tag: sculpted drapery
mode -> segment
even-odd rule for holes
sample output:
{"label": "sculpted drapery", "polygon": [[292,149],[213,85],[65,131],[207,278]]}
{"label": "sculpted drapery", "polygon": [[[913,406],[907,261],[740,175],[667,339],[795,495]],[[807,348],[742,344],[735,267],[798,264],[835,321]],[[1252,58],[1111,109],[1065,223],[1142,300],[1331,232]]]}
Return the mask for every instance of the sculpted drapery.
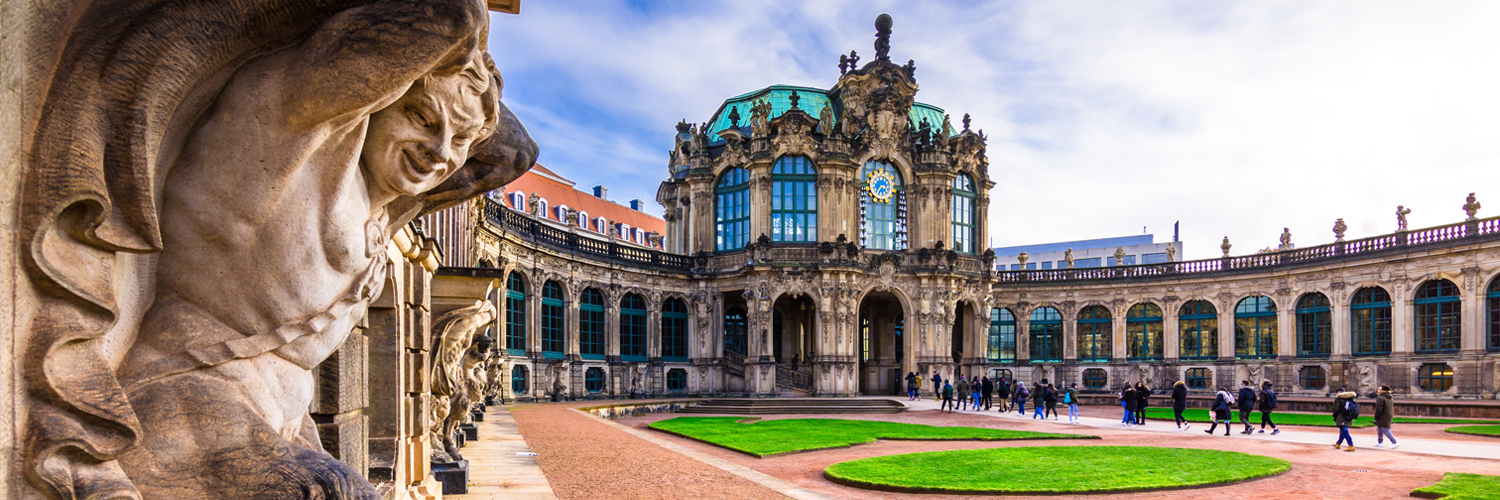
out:
{"label": "sculpted drapery", "polygon": [[418,215],[450,206],[504,184],[524,172],[535,159],[536,145],[500,100],[502,80],[485,53],[488,14],[479,0],[369,1],[232,0],[81,3],[45,100],[23,189],[21,232],[25,270],[42,294],[31,325],[26,358],[28,405],[25,470],[29,485],[50,498],[368,498],[375,492],[364,478],[322,451],[307,411],[312,391],[311,369],[337,348],[380,290],[387,268],[383,250],[393,232]]}

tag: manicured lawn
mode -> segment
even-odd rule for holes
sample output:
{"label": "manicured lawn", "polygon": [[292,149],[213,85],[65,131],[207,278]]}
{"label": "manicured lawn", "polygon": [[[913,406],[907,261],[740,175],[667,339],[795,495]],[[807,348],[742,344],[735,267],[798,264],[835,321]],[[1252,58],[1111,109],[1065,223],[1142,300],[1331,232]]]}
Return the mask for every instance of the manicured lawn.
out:
{"label": "manicured lawn", "polygon": [[[1330,427],[1337,427],[1332,416],[1327,414],[1293,413],[1273,412],[1272,419],[1278,425],[1296,425]],[[1411,417],[1395,417],[1392,424],[1489,424],[1498,422],[1485,420]],[[1183,417],[1190,422],[1201,423],[1211,422],[1208,409],[1186,409]],[[1175,413],[1169,408],[1155,408],[1147,407],[1146,414],[1147,419],[1173,421]],[[1374,425],[1373,416],[1366,415],[1356,419],[1351,428],[1366,428]],[[1250,420],[1255,426],[1259,426],[1260,412],[1252,412]],[[1231,423],[1238,423],[1238,410],[1231,410]]]}
{"label": "manicured lawn", "polygon": [[938,427],[925,425],[875,421],[832,419],[792,419],[759,421],[753,418],[735,417],[679,417],[650,424],[650,428],[713,444],[759,457],[801,451],[834,448],[874,442],[881,439],[920,440],[976,440],[987,441],[1037,439],[1098,439],[1098,436],[1034,432],[968,427]]}
{"label": "manicured lawn", "polygon": [[1500,437],[1500,425],[1475,425],[1471,426],[1463,426],[1453,427],[1446,429],[1447,432],[1454,433],[1488,436]]}
{"label": "manicured lawn", "polygon": [[1411,496],[1425,498],[1451,500],[1479,500],[1500,498],[1500,476],[1462,473],[1446,473],[1441,481],[1434,485],[1415,489],[1411,492]]}
{"label": "manicured lawn", "polygon": [[889,491],[986,494],[1041,494],[1118,492],[1192,487],[1240,481],[1280,474],[1292,466],[1287,460],[1230,451],[1130,446],[1049,446],[996,448],[913,453],[869,458],[833,464],[825,469],[825,477],[841,484]]}

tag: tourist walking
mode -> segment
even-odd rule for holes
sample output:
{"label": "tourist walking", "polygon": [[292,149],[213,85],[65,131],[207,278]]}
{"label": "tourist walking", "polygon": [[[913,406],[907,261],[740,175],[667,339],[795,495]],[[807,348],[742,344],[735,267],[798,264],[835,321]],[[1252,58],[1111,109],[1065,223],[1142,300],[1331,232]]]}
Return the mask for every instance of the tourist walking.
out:
{"label": "tourist walking", "polygon": [[1047,390],[1046,383],[1046,379],[1041,379],[1043,380],[1032,387],[1031,394],[1033,409],[1034,407],[1032,419],[1042,418],[1045,419],[1045,401]]}
{"label": "tourist walking", "polygon": [[1055,421],[1058,417],[1056,409],[1058,398],[1058,392],[1053,384],[1047,383],[1045,386],[1045,391],[1044,400],[1047,410],[1043,415],[1044,420],[1049,413]]}
{"label": "tourist walking", "polygon": [[1394,411],[1394,404],[1390,386],[1382,385],[1379,389],[1374,410],[1374,418],[1377,431],[1377,447],[1387,448],[1383,443],[1383,439],[1389,439],[1390,443],[1388,448],[1393,449],[1397,448],[1399,444],[1391,432],[1392,422]]}
{"label": "tourist walking", "polygon": [[1359,415],[1359,407],[1355,399],[1357,395],[1355,392],[1346,390],[1337,394],[1333,407],[1333,417],[1339,429],[1339,437],[1334,446],[1338,449],[1342,443],[1348,442],[1345,451],[1354,452],[1355,448],[1352,441],[1352,437],[1349,432],[1349,427]]}
{"label": "tourist walking", "polygon": [[931,377],[935,398],[936,399],[942,399],[942,395],[941,392],[944,386],[942,377],[938,373],[934,372]]}
{"label": "tourist walking", "polygon": [[1152,391],[1143,383],[1136,383],[1137,406],[1135,410],[1136,422],[1137,425],[1144,425],[1146,411]]}
{"label": "tourist walking", "polygon": [[921,388],[923,377],[919,376],[915,376],[915,401],[921,401]]}
{"label": "tourist walking", "polygon": [[1025,407],[1026,402],[1029,397],[1029,392],[1025,384],[1018,381],[1015,384],[1015,392],[1013,398],[1019,414],[1023,416],[1026,414]]}
{"label": "tourist walking", "polygon": [[1220,423],[1224,424],[1225,430],[1224,436],[1229,436],[1230,428],[1230,416],[1231,408],[1234,403],[1234,396],[1229,393],[1227,388],[1221,386],[1216,394],[1215,400],[1211,409],[1211,428],[1204,432],[1212,435]]}
{"label": "tourist walking", "polygon": [[1009,411],[1009,400],[1011,388],[1010,381],[1004,377],[1001,377],[996,385],[996,396],[998,400],[998,411],[1003,413],[1004,412]]}
{"label": "tourist walking", "polygon": [[1077,383],[1071,383],[1063,398],[1064,403],[1069,407],[1070,413],[1070,424],[1078,424],[1079,411],[1078,407],[1077,390]]}
{"label": "tourist walking", "polygon": [[1138,402],[1134,387],[1127,383],[1121,392],[1120,399],[1124,412],[1122,420],[1122,424],[1126,426],[1130,426],[1134,424],[1134,417],[1133,413]]}
{"label": "tourist walking", "polygon": [[939,411],[948,410],[951,414],[953,406],[953,389],[952,385],[948,383],[944,383],[941,389],[935,391],[942,401]]}
{"label": "tourist walking", "polygon": [[980,379],[971,379],[970,394],[973,405],[971,409],[973,411],[980,411],[983,398],[982,393],[983,384]]}
{"label": "tourist walking", "polygon": [[1262,388],[1261,393],[1258,398],[1258,403],[1261,414],[1261,426],[1258,432],[1265,433],[1265,428],[1268,424],[1272,430],[1271,435],[1279,434],[1279,430],[1273,421],[1271,415],[1278,405],[1277,396],[1273,389],[1270,381],[1266,380],[1262,382]]}
{"label": "tourist walking", "polygon": [[957,376],[956,389],[959,408],[960,412],[966,408],[969,401],[970,384],[962,374]]}
{"label": "tourist walking", "polygon": [[1183,414],[1186,408],[1187,390],[1185,383],[1181,381],[1174,382],[1172,395],[1173,403],[1174,418],[1179,431],[1184,431],[1190,428],[1190,424],[1188,424]]}
{"label": "tourist walking", "polygon": [[1240,434],[1250,434],[1254,431],[1250,421],[1250,414],[1255,410],[1256,397],[1256,393],[1247,380],[1242,380],[1242,384],[1239,390],[1237,398],[1239,407],[1239,420],[1244,425],[1244,429]]}
{"label": "tourist walking", "polygon": [[992,397],[995,387],[993,382],[989,377],[985,376],[982,380],[982,402],[985,411],[988,411],[992,405]]}
{"label": "tourist walking", "polygon": [[905,377],[907,392],[909,397],[909,401],[914,401],[916,398],[916,381],[917,377],[913,372],[909,372]]}

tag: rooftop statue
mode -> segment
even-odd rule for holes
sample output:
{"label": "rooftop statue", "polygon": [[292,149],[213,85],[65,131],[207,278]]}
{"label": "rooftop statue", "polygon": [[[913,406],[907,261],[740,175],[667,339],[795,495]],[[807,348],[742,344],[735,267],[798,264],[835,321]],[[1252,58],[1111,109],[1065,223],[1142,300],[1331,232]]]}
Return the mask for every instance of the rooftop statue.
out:
{"label": "rooftop statue", "polygon": [[[230,10],[207,4],[147,0],[97,4],[80,12],[42,112],[25,189],[22,236],[33,241],[27,271],[50,294],[33,321],[30,352],[42,353],[25,370],[48,375],[32,382],[26,473],[30,485],[55,498],[375,498],[367,479],[323,451],[307,409],[314,391],[311,370],[340,346],[385,282],[390,235],[414,218],[504,185],[531,167],[538,148],[500,99],[502,80],[485,51],[489,17],[481,0],[345,1],[247,0]],[[141,278],[114,284],[115,265]]]}

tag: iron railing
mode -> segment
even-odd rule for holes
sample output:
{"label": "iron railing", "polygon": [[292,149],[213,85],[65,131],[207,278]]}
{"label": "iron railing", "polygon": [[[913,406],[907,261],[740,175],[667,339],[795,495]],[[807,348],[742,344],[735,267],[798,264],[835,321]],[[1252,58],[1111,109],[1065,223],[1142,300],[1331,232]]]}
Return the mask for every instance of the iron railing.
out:
{"label": "iron railing", "polygon": [[597,239],[551,226],[519,212],[508,208],[493,199],[485,198],[484,212],[489,222],[501,230],[556,250],[622,264],[685,273],[691,269],[691,261],[689,257]]}

